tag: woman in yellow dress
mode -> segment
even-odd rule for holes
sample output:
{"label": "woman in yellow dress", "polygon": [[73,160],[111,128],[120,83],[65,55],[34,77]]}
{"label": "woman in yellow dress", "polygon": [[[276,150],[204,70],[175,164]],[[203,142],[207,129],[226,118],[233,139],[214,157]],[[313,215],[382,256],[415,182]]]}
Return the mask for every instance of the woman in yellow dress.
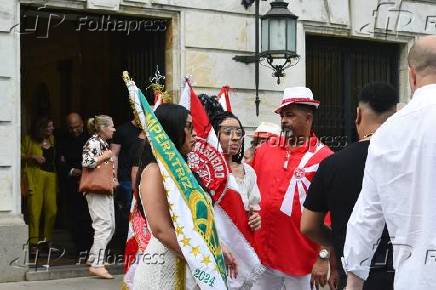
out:
{"label": "woman in yellow dress", "polygon": [[[54,128],[53,121],[46,117],[42,117],[32,124],[31,133],[23,138],[21,147],[22,169],[28,185],[27,207],[29,218],[29,242],[30,246],[35,246],[41,241],[49,243],[51,242],[57,211],[56,197],[57,189],[56,182],[57,184],[56,168],[55,164],[56,158],[55,143],[53,134]],[[43,219],[43,228],[40,227],[42,217]]]}

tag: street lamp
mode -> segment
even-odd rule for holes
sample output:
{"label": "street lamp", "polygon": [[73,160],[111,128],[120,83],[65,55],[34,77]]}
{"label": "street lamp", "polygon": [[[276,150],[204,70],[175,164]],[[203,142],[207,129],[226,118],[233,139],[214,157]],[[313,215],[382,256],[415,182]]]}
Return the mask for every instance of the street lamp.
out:
{"label": "street lamp", "polygon": [[[271,9],[265,15],[261,17],[262,21],[262,29],[261,40],[259,40],[259,4],[260,0],[248,0],[250,3],[255,2],[255,55],[238,55],[233,58],[236,61],[242,62],[246,64],[255,63],[256,111],[256,115],[259,116],[259,108],[260,100],[258,95],[259,77],[259,63],[265,59],[269,66],[273,71],[273,77],[277,77],[277,83],[280,84],[280,79],[285,76],[285,70],[298,62],[300,56],[296,53],[297,21],[298,17],[288,10],[288,4],[282,0],[274,0],[271,4]],[[261,52],[259,52],[259,42],[261,42]]]}
{"label": "street lamp", "polygon": [[[291,63],[294,59],[298,61],[299,57],[296,52],[297,21],[298,17],[292,13],[287,8],[288,4],[282,0],[276,0],[271,3],[271,8],[262,18],[261,25],[262,29],[261,38],[261,49],[260,58],[265,58],[267,62],[274,72],[272,76],[277,77],[277,83],[280,84],[280,78],[285,77],[284,70],[297,63]],[[283,61],[279,64],[276,64],[277,61]]]}

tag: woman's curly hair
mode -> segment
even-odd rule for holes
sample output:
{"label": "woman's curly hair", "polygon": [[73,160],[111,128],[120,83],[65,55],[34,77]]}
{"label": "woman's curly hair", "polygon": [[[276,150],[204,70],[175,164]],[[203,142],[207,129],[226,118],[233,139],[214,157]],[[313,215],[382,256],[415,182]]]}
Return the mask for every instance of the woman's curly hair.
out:
{"label": "woman's curly hair", "polygon": [[216,96],[210,96],[206,94],[201,94],[198,96],[204,107],[208,116],[209,120],[211,120],[218,114],[224,112],[224,110],[219,102],[217,101]]}

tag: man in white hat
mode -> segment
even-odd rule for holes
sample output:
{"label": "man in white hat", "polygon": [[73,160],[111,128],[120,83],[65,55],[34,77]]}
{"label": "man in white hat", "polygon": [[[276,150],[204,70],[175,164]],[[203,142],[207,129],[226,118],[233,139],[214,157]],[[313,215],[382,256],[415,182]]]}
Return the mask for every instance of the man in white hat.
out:
{"label": "man in white hat", "polygon": [[[319,105],[319,101],[314,100],[311,90],[304,87],[285,88],[282,104],[274,111],[281,116],[282,133],[278,143],[266,142],[256,150],[253,165],[257,175],[258,184],[261,194],[261,206],[262,228],[255,233],[256,251],[267,269],[252,289],[258,289],[280,290],[284,288],[290,290],[307,290],[311,288],[312,281],[316,286],[326,284],[329,261],[329,252],[325,249],[320,250],[318,246],[302,235],[300,231],[300,223],[303,205],[307,190],[320,162],[332,153],[330,149],[319,141],[312,131],[313,115]],[[311,272],[314,276],[311,282]]]}

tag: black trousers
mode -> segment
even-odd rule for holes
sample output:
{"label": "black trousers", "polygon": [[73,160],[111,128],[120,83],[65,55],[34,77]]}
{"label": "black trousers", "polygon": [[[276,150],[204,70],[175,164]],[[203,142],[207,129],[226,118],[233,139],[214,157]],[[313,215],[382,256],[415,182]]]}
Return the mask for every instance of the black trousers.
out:
{"label": "black trousers", "polygon": [[393,290],[394,276],[394,271],[390,270],[381,269],[379,270],[372,270],[368,278],[365,282],[364,285],[363,290]]}

